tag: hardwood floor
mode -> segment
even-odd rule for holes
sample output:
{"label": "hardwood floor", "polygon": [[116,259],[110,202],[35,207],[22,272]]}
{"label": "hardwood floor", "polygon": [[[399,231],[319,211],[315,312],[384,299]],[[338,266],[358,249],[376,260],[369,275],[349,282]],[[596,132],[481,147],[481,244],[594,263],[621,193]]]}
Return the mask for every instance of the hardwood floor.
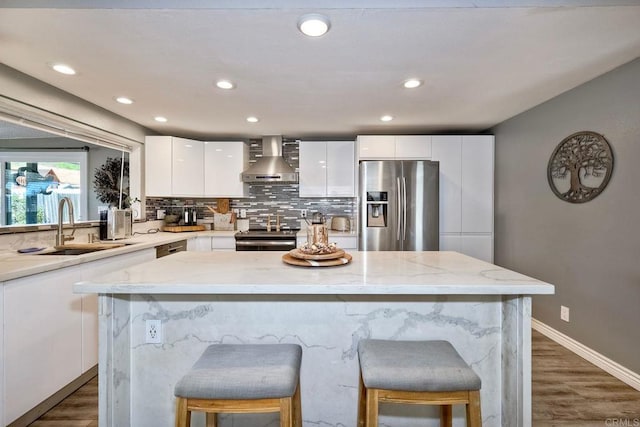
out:
{"label": "hardwood floor", "polygon": [[[538,427],[566,426],[595,427],[640,427],[640,392],[628,386],[580,357],[533,330],[532,335],[533,346],[532,387],[533,400],[532,407],[533,426]],[[97,376],[30,426],[34,427],[97,427],[98,412],[97,405]]]}
{"label": "hardwood floor", "polygon": [[622,382],[536,331],[532,331],[532,417],[534,426],[629,427],[640,426],[640,392]]}
{"label": "hardwood floor", "polygon": [[98,427],[98,378],[94,377],[79,389],[41,417],[29,426],[31,427]]}

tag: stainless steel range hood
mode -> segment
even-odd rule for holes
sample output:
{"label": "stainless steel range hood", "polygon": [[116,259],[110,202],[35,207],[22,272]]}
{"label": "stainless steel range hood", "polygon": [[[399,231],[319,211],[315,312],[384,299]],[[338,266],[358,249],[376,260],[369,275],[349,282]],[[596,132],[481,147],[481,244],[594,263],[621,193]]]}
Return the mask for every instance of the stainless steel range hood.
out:
{"label": "stainless steel range hood", "polygon": [[276,135],[274,136],[264,136],[262,139],[262,157],[257,159],[256,163],[251,166],[247,170],[242,173],[242,181],[250,183],[298,183],[298,173],[286,162],[282,156],[282,136]]}

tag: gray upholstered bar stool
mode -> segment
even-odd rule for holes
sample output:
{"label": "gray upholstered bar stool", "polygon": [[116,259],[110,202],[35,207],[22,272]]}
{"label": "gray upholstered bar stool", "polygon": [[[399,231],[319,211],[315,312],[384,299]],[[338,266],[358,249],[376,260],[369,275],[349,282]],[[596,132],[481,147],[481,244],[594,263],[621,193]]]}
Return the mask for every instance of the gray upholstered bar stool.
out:
{"label": "gray upholstered bar stool", "polygon": [[192,368],[175,386],[176,406],[176,427],[189,427],[191,419],[191,411],[206,412],[207,427],[217,427],[217,413],[257,413],[280,412],[280,427],[302,427],[300,388],[300,370],[302,350],[298,344],[266,344],[250,345],[216,344],[208,347]]}
{"label": "gray upholstered bar stool", "polygon": [[360,363],[360,383],[358,417],[358,427],[378,427],[378,403],[395,403],[440,405],[441,426],[452,427],[452,404],[466,404],[467,427],[480,427],[482,423],[481,419],[480,394],[481,380],[465,362],[450,343],[446,341],[399,341],[367,339],[360,341],[358,350]]}

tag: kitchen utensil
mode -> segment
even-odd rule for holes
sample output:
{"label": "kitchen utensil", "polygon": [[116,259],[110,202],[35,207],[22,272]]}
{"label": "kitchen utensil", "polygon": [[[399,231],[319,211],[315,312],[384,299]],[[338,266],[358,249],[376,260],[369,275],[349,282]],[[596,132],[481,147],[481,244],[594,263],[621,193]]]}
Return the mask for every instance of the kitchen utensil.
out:
{"label": "kitchen utensil", "polygon": [[323,214],[320,212],[316,212],[312,214],[312,221],[311,219],[312,224],[322,224],[325,222],[325,218]]}
{"label": "kitchen utensil", "polygon": [[331,230],[340,231],[350,231],[351,228],[350,223],[350,218],[345,216],[334,216],[331,220]]}
{"label": "kitchen utensil", "polygon": [[221,199],[217,199],[217,209],[220,214],[225,214],[229,212],[230,208],[230,200],[227,198],[223,198]]}

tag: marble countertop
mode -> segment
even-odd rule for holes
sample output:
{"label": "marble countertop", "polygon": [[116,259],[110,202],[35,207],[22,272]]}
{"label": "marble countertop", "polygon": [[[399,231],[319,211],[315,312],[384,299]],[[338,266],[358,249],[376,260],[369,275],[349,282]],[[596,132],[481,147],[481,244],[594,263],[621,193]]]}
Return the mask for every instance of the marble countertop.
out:
{"label": "marble countertop", "polygon": [[[37,253],[21,254],[14,250],[0,250],[0,282],[54,270],[136,251],[152,248],[156,246],[181,240],[194,238],[201,235],[207,235],[233,236],[235,231],[207,231],[195,233],[191,232],[179,233],[159,232],[151,234],[138,234],[131,238],[113,241],[113,243],[125,243],[126,245],[122,247],[87,253],[80,255],[38,255]],[[54,250],[52,248],[46,248],[42,252]]]}
{"label": "marble countertop", "polygon": [[[180,233],[160,232],[149,234],[136,234],[133,238],[113,241],[113,243],[126,243],[123,247],[88,253],[80,255],[38,255],[37,253],[23,254],[18,253],[17,250],[9,249],[0,250],[0,282],[67,267],[119,255],[150,248],[160,245],[186,239],[192,239],[198,237],[228,237],[232,239],[237,230],[224,231],[216,230],[214,231],[186,232]],[[357,233],[332,231],[330,235],[345,237],[356,237]],[[307,237],[304,229],[296,234],[300,237]],[[33,243],[29,246],[43,247],[43,245]],[[81,243],[74,240],[70,243]],[[45,250],[53,251],[53,247]]]}
{"label": "marble countertop", "polygon": [[282,263],[282,252],[182,252],[177,254],[138,265],[92,280],[74,285],[74,291],[83,293],[146,294],[223,294],[228,295],[259,294],[325,295],[330,294],[363,295],[490,295],[554,294],[554,286],[509,270],[454,252],[351,252],[353,259],[350,264],[336,267],[297,267]]}

